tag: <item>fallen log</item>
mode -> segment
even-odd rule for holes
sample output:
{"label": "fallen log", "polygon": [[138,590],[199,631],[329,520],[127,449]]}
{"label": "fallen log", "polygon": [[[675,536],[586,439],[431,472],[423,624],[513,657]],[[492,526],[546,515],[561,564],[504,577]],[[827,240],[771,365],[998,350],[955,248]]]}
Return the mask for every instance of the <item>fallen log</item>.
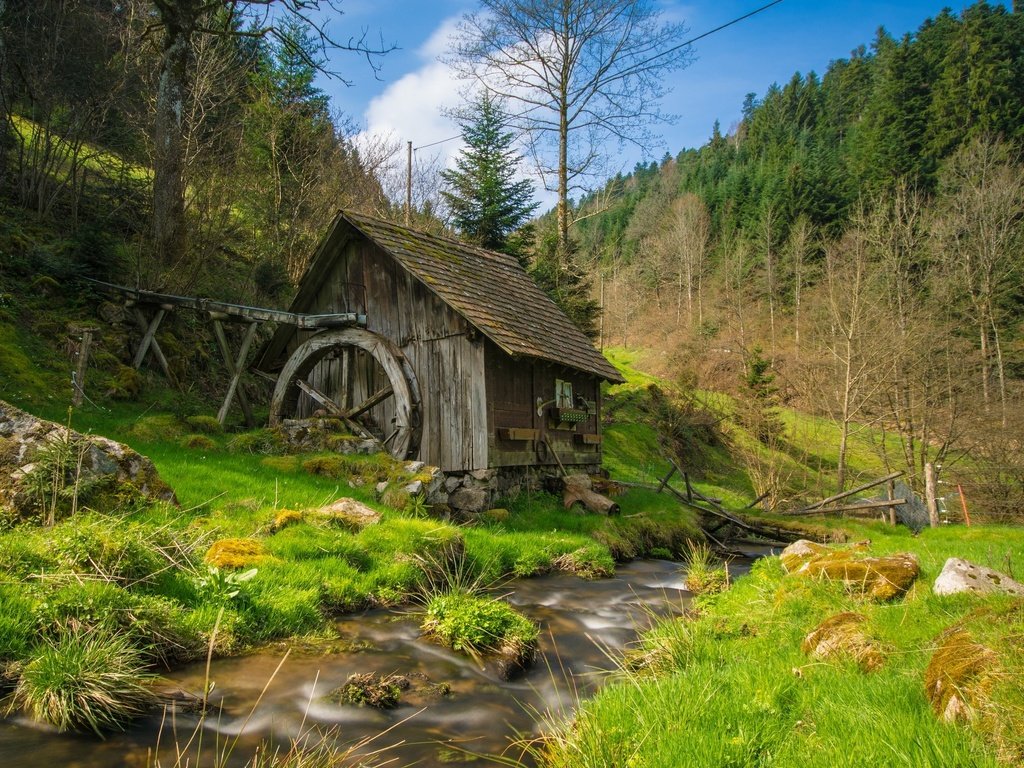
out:
{"label": "fallen log", "polygon": [[574,504],[581,503],[589,510],[596,513],[606,515],[612,515],[620,513],[620,506],[612,500],[594,491],[589,476],[578,474],[564,477],[565,488],[563,498],[564,508],[570,509]]}

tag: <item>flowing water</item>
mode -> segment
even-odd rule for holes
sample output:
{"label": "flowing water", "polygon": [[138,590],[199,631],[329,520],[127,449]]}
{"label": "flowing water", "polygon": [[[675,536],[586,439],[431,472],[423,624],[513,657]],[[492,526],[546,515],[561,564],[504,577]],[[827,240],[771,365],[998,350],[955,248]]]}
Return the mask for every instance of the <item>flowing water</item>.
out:
{"label": "flowing water", "polygon": [[[287,746],[290,739],[313,728],[334,733],[346,744],[380,734],[367,749],[388,747],[389,765],[434,765],[446,762],[468,762],[476,755],[520,757],[520,750],[509,747],[514,739],[538,734],[549,716],[569,715],[576,699],[593,692],[616,656],[653,617],[683,613],[690,600],[679,564],[662,561],[641,561],[621,566],[614,578],[594,581],[558,574],[514,582],[504,594],[512,604],[541,624],[542,636],[537,662],[529,673],[511,682],[502,681],[495,669],[421,639],[416,616],[411,612],[377,610],[340,619],[338,629],[353,650],[314,655],[291,652],[275,676],[284,651],[215,661],[211,669],[213,714],[197,732],[198,716],[178,713],[172,723],[155,716],[136,724],[130,732],[100,739],[59,734],[19,718],[0,720],[0,768],[106,768],[110,766],[145,766],[158,743],[163,766],[174,766],[174,741],[183,746],[194,733],[202,735],[202,764],[211,763],[215,750],[237,739],[230,763],[242,766],[262,739]],[[413,703],[388,711],[334,703],[327,694],[345,684],[351,674],[368,672],[406,675],[422,688],[426,680],[450,685],[450,695],[408,694]],[[202,692],[205,676],[204,665],[193,665],[167,676],[184,691]],[[734,577],[749,569],[749,562],[733,562],[729,570]],[[196,764],[194,740],[189,766]],[[259,694],[273,677],[258,707]]]}

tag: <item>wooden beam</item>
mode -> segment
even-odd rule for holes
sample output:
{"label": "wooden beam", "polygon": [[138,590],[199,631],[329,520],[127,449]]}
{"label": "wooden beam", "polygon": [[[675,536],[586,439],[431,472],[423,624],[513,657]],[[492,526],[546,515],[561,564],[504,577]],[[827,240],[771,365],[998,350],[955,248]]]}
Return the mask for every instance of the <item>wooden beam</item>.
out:
{"label": "wooden beam", "polygon": [[241,377],[246,368],[245,363],[258,326],[258,322],[251,322],[245,332],[237,358],[233,358],[223,327],[222,319],[212,315],[213,317],[214,332],[223,355],[230,379],[226,395],[217,417],[220,424],[224,425],[233,400],[237,392],[247,428],[253,427],[255,423],[247,397],[243,389],[238,389]]}
{"label": "wooden beam", "polygon": [[856,487],[852,489],[829,497],[806,507],[789,512],[783,513],[789,515],[798,515],[811,512],[813,510],[818,509],[828,504],[856,494],[897,478],[904,474],[901,470],[890,474],[882,478]]}
{"label": "wooden beam", "polygon": [[348,410],[341,413],[342,418],[348,418],[353,419],[374,407],[395,394],[392,388],[389,384],[372,395],[360,404]]}
{"label": "wooden beam", "polygon": [[355,433],[366,439],[375,440],[379,439],[355,420],[348,417],[340,406],[326,395],[302,379],[296,377],[295,382],[299,389],[320,404],[334,416],[342,420]]}
{"label": "wooden beam", "polygon": [[143,332],[143,337],[133,361],[133,366],[137,371],[141,366],[149,349],[152,348],[153,352],[167,379],[174,382],[167,360],[155,336],[156,332],[165,316],[166,310],[162,308],[158,308],[152,319],[148,322],[142,310],[136,305],[132,308],[137,324]]}
{"label": "wooden beam", "polygon": [[264,322],[271,321],[305,330],[313,329],[345,327],[365,324],[365,316],[353,312],[322,314],[307,314],[269,308],[247,306],[197,297],[179,296],[135,289],[95,280],[89,280],[93,283],[126,296],[137,304],[157,306],[165,308],[182,307],[204,312],[219,313],[225,319],[231,318],[249,322]]}
{"label": "wooden beam", "polygon": [[661,480],[657,490],[658,493],[661,493],[671,478],[677,470],[676,464],[672,463],[669,472]]}
{"label": "wooden beam", "polygon": [[822,515],[852,511],[899,506],[907,503],[907,499],[903,498],[888,499],[868,501],[836,507],[817,508],[812,510],[804,511],[797,513],[789,513],[790,516],[803,516]]}
{"label": "wooden beam", "polygon": [[295,382],[301,391],[312,399],[320,404],[335,417],[345,419],[346,415],[345,411],[335,402],[325,394],[304,380],[296,378]]}

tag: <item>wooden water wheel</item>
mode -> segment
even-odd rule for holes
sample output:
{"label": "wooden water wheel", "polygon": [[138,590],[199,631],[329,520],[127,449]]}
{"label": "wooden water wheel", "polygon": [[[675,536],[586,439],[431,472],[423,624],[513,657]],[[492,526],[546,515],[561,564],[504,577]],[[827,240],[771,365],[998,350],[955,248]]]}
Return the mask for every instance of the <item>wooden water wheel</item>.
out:
{"label": "wooden water wheel", "polygon": [[330,415],[343,420],[358,433],[375,438],[397,459],[414,458],[418,452],[421,429],[419,389],[410,365],[398,348],[386,338],[360,328],[350,327],[319,332],[295,349],[285,364],[277,380],[270,405],[270,425],[275,426],[284,418],[298,415],[303,395]]}

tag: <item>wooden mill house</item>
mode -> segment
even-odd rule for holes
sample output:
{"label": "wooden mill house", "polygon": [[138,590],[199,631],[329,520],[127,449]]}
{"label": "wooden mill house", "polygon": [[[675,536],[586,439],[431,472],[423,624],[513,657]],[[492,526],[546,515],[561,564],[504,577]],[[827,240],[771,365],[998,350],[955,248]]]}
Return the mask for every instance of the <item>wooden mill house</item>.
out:
{"label": "wooden mill house", "polygon": [[256,361],[256,368],[276,376],[270,423],[317,414],[339,415],[371,432],[399,458],[416,458],[450,473],[495,469],[595,469],[601,462],[601,381],[622,382],[620,374],[537,286],[514,258],[346,211],[337,215],[302,279],[289,312],[310,317],[349,314],[357,319],[351,326],[322,329],[281,324]]}

